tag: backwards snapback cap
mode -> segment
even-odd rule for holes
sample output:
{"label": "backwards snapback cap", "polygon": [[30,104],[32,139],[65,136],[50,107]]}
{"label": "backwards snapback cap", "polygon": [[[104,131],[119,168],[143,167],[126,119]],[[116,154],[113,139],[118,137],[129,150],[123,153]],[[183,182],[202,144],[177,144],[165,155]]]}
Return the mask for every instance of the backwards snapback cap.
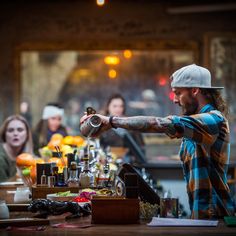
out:
{"label": "backwards snapback cap", "polygon": [[181,68],[172,74],[171,79],[171,87],[174,88],[181,88],[179,87],[190,88],[196,87],[198,88],[217,89],[222,89],[225,87],[215,87],[211,85],[211,74],[209,70],[203,67],[199,66],[195,64],[192,64]]}

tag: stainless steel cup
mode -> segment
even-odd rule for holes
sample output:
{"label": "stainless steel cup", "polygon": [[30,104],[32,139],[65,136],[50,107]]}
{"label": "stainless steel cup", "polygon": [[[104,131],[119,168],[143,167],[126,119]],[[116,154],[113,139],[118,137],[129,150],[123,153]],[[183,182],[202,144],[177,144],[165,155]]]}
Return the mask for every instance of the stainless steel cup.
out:
{"label": "stainless steel cup", "polygon": [[48,187],[54,187],[55,185],[55,176],[48,176]]}
{"label": "stainless steel cup", "polygon": [[80,128],[81,134],[85,136],[86,137],[90,137],[92,135],[96,134],[96,133],[100,128],[102,124],[102,121],[100,117],[96,115],[94,115],[92,116],[83,122],[80,126]]}

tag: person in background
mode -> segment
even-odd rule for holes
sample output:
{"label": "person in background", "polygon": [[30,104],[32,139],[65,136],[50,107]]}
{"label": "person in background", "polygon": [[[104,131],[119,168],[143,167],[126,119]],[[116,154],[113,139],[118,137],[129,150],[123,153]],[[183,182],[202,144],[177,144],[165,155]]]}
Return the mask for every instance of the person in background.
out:
{"label": "person in background", "polygon": [[33,147],[32,136],[31,131],[27,122],[22,116],[18,115],[14,115],[7,118],[3,123],[0,129],[0,136],[1,140],[0,147],[0,166],[1,164],[0,173],[0,182],[9,180],[14,178],[17,172],[16,167],[16,157],[20,154],[24,152],[28,153],[33,154]]}
{"label": "person in background", "polygon": [[[106,107],[105,114],[109,116],[121,116],[121,117],[125,116],[126,108],[126,102],[124,98],[119,94],[114,94],[109,97]],[[103,133],[100,137],[100,142],[101,146],[105,148],[109,146],[112,147],[112,146],[117,147],[126,147],[125,141],[124,140],[123,133],[121,129],[112,129],[107,132]],[[144,153],[144,142],[142,136],[139,132],[131,131],[130,132],[131,136],[133,139],[138,145],[142,150]],[[132,162],[132,160],[130,159],[133,155],[134,154],[129,151],[126,155],[124,161],[128,162]]]}
{"label": "person in background", "polygon": [[81,109],[81,105],[78,99],[74,98],[70,100],[69,100],[66,107],[66,113],[64,117],[64,121],[68,131],[69,135],[75,136],[79,134],[80,132],[79,125],[80,127],[79,120]]}
{"label": "person in background", "polygon": [[30,106],[28,102],[24,101],[22,103],[21,101],[20,108],[20,115],[24,117],[27,121],[30,127],[32,126],[32,116],[30,110]]}
{"label": "person in background", "polygon": [[131,112],[131,114],[135,115],[139,115],[150,116],[148,115],[162,116],[163,114],[163,108],[158,101],[157,97],[153,89],[146,89],[142,91],[141,95],[142,101],[130,101],[128,104],[128,106]]}
{"label": "person in background", "polygon": [[42,118],[36,126],[36,127],[33,133],[33,138],[35,151],[38,155],[38,149],[46,145],[50,140],[52,135],[58,133],[62,135],[63,136],[67,136],[67,132],[65,127],[62,124],[62,119],[64,114],[64,110],[59,104],[55,103],[49,103],[44,107],[43,111]]}
{"label": "person in background", "polygon": [[[171,86],[174,93],[174,102],[182,107],[183,116],[178,116],[174,115],[166,117],[144,116],[129,117],[107,116],[98,115],[102,120],[102,127],[96,135],[112,128],[121,128],[143,132],[150,132],[163,133],[167,135],[171,138],[181,138],[182,142],[179,153],[182,163],[189,201],[192,219],[213,219],[222,218],[225,216],[233,216],[235,212],[235,204],[232,198],[229,187],[227,183],[227,176],[230,154],[230,132],[227,118],[228,112],[228,108],[219,91],[223,87],[213,87],[211,84],[211,74],[206,68],[193,64],[181,68],[171,75]],[[85,116],[80,119],[82,123],[90,116]]]}

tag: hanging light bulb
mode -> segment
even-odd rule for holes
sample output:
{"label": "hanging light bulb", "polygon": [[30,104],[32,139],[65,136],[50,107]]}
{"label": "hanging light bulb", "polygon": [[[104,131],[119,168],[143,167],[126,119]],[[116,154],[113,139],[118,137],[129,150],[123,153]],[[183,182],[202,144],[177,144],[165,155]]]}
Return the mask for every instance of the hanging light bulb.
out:
{"label": "hanging light bulb", "polygon": [[126,59],[130,59],[132,57],[132,53],[131,50],[124,50],[123,54]]}
{"label": "hanging light bulb", "polygon": [[105,0],[96,0],[96,4],[99,6],[103,6],[105,4]]}
{"label": "hanging light bulb", "polygon": [[119,57],[115,56],[108,56],[104,58],[104,60],[105,64],[110,65],[116,65],[120,63],[120,61]]}
{"label": "hanging light bulb", "polygon": [[108,73],[109,78],[111,79],[115,79],[117,77],[117,73],[116,70],[112,69],[110,69]]}

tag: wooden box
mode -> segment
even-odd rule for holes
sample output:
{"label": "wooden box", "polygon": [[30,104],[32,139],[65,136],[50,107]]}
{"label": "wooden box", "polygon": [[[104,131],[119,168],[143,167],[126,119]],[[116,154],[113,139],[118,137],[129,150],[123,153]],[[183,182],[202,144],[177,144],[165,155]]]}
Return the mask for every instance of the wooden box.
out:
{"label": "wooden box", "polygon": [[139,223],[139,200],[137,199],[131,199],[116,197],[98,197],[94,196],[92,200],[92,223],[97,224],[134,224]]}

